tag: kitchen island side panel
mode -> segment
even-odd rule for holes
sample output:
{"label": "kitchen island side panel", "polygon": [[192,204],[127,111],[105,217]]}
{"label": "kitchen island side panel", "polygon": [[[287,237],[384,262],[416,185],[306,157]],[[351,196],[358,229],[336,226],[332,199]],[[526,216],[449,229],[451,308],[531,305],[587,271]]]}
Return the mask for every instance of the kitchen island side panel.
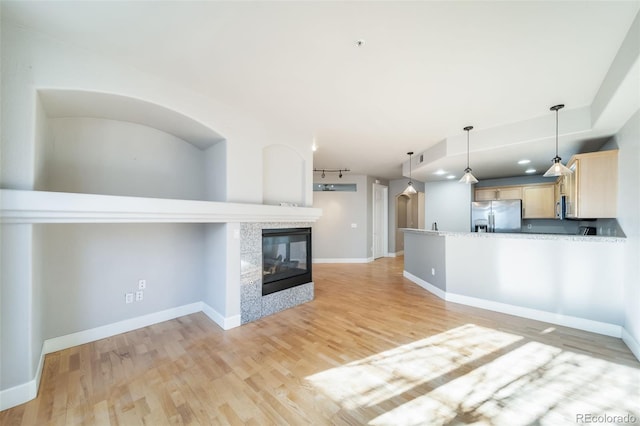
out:
{"label": "kitchen island side panel", "polygon": [[445,247],[446,241],[444,236],[424,234],[422,233],[404,232],[405,246],[404,270],[438,288],[443,291],[447,291],[447,287]]}
{"label": "kitchen island side panel", "polygon": [[446,235],[447,292],[511,305],[612,324],[623,324],[623,299],[624,243],[592,240],[582,241],[566,239],[500,238],[475,238],[461,234],[460,236]]}

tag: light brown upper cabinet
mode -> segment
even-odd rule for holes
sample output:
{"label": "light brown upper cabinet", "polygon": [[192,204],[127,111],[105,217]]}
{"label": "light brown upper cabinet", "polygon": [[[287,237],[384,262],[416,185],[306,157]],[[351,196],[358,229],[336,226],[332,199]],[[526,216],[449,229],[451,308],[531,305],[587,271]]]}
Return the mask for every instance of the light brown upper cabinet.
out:
{"label": "light brown upper cabinet", "polygon": [[574,173],[565,177],[566,204],[567,217],[576,219],[581,218],[615,218],[617,214],[617,202],[618,150],[612,150],[574,155],[567,165]]}
{"label": "light brown upper cabinet", "polygon": [[522,186],[506,186],[504,187],[495,187],[477,188],[475,191],[475,201],[484,201],[503,200],[522,199]]}
{"label": "light brown upper cabinet", "polygon": [[523,219],[555,219],[555,184],[540,184],[538,185],[527,185],[522,187],[523,197]]}

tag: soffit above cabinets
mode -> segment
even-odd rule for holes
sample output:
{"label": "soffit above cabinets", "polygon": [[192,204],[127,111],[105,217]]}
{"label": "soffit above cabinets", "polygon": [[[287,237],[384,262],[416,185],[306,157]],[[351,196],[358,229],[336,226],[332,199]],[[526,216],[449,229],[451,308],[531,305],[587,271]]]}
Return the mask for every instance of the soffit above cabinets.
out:
{"label": "soffit above cabinets", "polygon": [[[470,166],[478,180],[519,176],[524,176],[527,169],[535,169],[537,175],[541,175],[548,169],[555,154],[555,115],[551,111],[535,118],[492,128],[474,128],[470,133]],[[459,134],[445,139],[429,149],[414,156],[412,167],[413,178],[422,182],[445,180],[449,175],[459,179],[463,172],[466,159],[466,133],[461,130]],[[564,164],[575,154],[599,150],[613,135],[606,131],[597,131],[592,128],[590,107],[563,110],[560,116],[559,154]],[[403,175],[408,177],[408,161],[403,164]],[[530,161],[524,165],[517,162],[525,159]]]}

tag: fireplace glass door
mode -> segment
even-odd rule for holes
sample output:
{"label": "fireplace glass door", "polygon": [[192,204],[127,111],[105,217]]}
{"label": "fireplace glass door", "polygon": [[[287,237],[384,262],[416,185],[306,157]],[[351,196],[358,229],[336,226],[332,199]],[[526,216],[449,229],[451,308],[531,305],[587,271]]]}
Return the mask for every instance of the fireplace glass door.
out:
{"label": "fireplace glass door", "polygon": [[263,281],[262,294],[266,295],[292,287],[311,282],[311,228],[291,228],[287,229],[262,229]]}

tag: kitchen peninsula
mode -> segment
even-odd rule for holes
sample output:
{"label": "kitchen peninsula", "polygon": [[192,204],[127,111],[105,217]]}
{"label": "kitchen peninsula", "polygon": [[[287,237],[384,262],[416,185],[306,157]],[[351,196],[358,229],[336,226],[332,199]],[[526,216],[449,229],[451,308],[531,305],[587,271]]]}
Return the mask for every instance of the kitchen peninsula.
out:
{"label": "kitchen peninsula", "polygon": [[512,233],[441,232],[416,229],[403,229],[405,238],[404,276],[439,297],[449,301],[567,326],[617,337],[621,336],[623,297],[623,275],[625,259],[624,252],[625,238],[612,236],[592,236]]}

